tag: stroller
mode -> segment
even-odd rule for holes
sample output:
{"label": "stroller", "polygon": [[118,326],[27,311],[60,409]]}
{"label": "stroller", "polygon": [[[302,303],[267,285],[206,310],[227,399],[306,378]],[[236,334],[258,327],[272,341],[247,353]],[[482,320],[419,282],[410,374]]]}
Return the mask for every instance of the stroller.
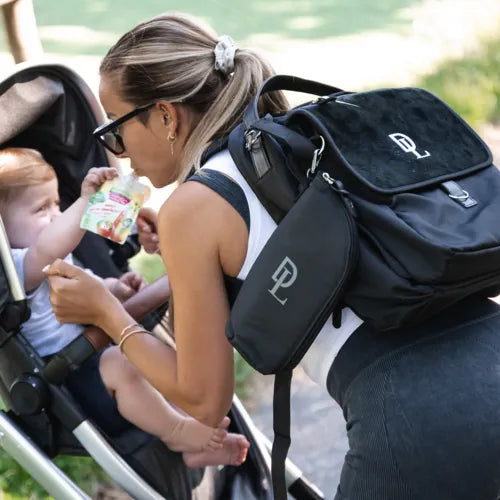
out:
{"label": "stroller", "polygon": [[[246,462],[238,467],[209,467],[202,469],[190,469],[184,465],[181,454],[169,450],[160,440],[132,426],[117,436],[108,436],[86,417],[63,384],[52,383],[46,375],[46,364],[18,330],[29,313],[23,288],[12,261],[9,244],[0,217],[0,396],[5,406],[0,412],[0,446],[56,499],[85,499],[89,497],[50,460],[57,455],[91,456],[132,498],[142,500],[173,499],[267,500],[273,498],[270,471],[269,441],[258,431],[236,395],[230,413],[231,431],[245,434],[251,444]],[[58,176],[62,210],[79,196],[80,185],[89,167],[102,165],[117,166],[117,160],[106,153],[90,134],[104,119],[101,108],[86,83],[76,74],[65,66],[49,64],[22,64],[15,67],[14,72],[0,83],[0,147],[29,147],[39,150],[55,169]],[[137,237],[131,236],[123,246],[88,232],[74,253],[77,261],[101,277],[118,276],[128,269],[128,261],[139,249]],[[314,500],[324,498],[322,493],[305,479],[299,469],[288,460],[286,468],[290,495],[299,500]],[[64,361],[73,368],[93,354],[93,350],[84,337],[79,337],[65,348]],[[160,323],[164,309],[153,312],[141,321],[148,329]]]}

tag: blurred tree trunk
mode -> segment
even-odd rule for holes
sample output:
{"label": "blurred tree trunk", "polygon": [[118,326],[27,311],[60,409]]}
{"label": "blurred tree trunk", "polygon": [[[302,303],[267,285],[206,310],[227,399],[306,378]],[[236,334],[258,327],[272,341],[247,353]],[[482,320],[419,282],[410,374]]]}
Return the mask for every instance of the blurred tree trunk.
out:
{"label": "blurred tree trunk", "polygon": [[4,21],[5,28],[10,49],[16,63],[39,57],[43,55],[43,51],[37,28],[32,0],[0,0]]}

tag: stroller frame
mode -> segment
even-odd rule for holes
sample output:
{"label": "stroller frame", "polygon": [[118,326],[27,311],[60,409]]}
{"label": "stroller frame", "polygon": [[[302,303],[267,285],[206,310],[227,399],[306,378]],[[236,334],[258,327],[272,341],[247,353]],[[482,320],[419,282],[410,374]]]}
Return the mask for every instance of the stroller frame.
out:
{"label": "stroller frame", "polygon": [[[231,431],[244,433],[251,443],[247,461],[240,467],[193,469],[187,470],[178,454],[171,452],[158,440],[134,427],[117,438],[106,436],[84,415],[65,387],[51,384],[43,376],[44,362],[19,331],[27,311],[25,292],[14,265],[7,236],[0,216],[0,395],[8,409],[0,411],[0,446],[56,499],[86,499],[91,498],[49,459],[58,454],[89,455],[135,500],[157,500],[165,498],[206,500],[210,499],[267,500],[273,497],[270,470],[270,443],[255,426],[239,399],[234,395],[231,413]],[[21,112],[12,124],[5,115],[0,120],[0,147],[13,145],[38,148],[55,168],[61,183],[61,200],[64,208],[69,205],[86,172],[78,168],[82,163],[88,167],[99,163],[117,167],[117,160],[94,141],[89,142],[93,128],[104,121],[102,109],[88,86],[76,73],[62,65],[21,63],[0,85],[0,109],[5,105],[4,93],[18,84],[29,83],[41,78],[42,83],[54,84],[58,97],[43,109],[36,105],[35,118],[27,121]],[[115,248],[102,238],[87,234],[75,253],[78,260],[101,276],[118,276],[124,267],[109,255]],[[320,490],[309,482],[291,461],[287,459],[286,472],[289,493],[298,500],[318,500],[324,498]],[[58,105],[64,113],[73,112],[71,99],[77,100],[87,128],[77,146],[86,153],[84,161],[75,154],[75,149],[65,152],[67,137],[76,142],[72,127],[81,120],[73,117],[69,127],[53,112]],[[30,127],[51,132],[52,120],[60,133],[60,142],[53,151],[44,151],[43,146],[51,136],[25,135]],[[57,440],[41,436],[53,422],[57,422]],[[99,262],[92,262],[91,256],[99,251]],[[63,163],[55,157],[62,152],[66,155]],[[61,170],[64,162],[70,164],[67,171]]]}

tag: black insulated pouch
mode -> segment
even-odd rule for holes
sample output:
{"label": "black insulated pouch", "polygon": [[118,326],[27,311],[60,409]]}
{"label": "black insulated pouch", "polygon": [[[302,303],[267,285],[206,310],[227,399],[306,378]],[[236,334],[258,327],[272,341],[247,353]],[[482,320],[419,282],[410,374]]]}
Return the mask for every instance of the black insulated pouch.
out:
{"label": "black insulated pouch", "polygon": [[342,297],[356,263],[358,252],[358,237],[349,200],[344,195],[340,185],[326,173],[318,171],[315,177],[280,223],[257,258],[242,286],[233,307],[226,329],[227,338],[249,364],[263,374],[275,373],[281,370],[295,368],[332,312],[340,306]]}

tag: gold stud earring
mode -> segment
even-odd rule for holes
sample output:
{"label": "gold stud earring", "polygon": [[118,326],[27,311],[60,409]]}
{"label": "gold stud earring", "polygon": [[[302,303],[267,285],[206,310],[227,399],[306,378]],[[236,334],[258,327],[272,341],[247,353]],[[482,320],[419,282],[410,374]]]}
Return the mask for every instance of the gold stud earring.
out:
{"label": "gold stud earring", "polygon": [[170,143],[171,153],[172,157],[174,154],[174,143],[175,143],[177,138],[176,137],[175,133],[170,132],[167,138]]}

